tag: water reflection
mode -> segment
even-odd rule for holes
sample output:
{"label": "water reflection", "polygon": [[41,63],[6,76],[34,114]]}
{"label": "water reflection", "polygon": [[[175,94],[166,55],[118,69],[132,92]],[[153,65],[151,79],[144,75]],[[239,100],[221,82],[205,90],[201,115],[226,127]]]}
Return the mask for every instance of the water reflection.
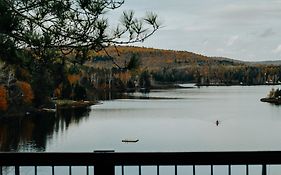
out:
{"label": "water reflection", "polygon": [[[58,134],[64,135],[64,134],[68,129],[70,125],[79,125],[80,122],[89,118],[90,109],[69,109],[67,110],[60,110],[55,113],[43,113],[35,115],[23,117],[18,117],[6,119],[0,119],[0,151],[5,152],[37,152],[46,151],[47,142],[52,140],[52,138]],[[133,99],[146,98],[147,95],[143,94],[136,97],[131,94],[125,94],[106,92],[95,94],[95,99],[98,100],[126,99]]]}
{"label": "water reflection", "polygon": [[19,118],[14,118],[4,119],[0,120],[0,151],[6,151],[4,152],[14,151],[19,152],[42,151],[46,150],[47,141],[53,137],[54,133],[63,133],[67,131],[70,125],[77,125],[83,120],[87,120],[89,116],[89,109],[72,109],[70,110],[60,110],[56,113],[46,113],[25,117]]}
{"label": "water reflection", "polygon": [[[234,86],[232,87],[205,87],[189,89],[177,89],[152,91],[148,94],[137,93],[124,95],[119,97],[112,94],[104,93],[98,100],[104,99],[101,104],[92,106],[91,111],[85,110],[68,110],[60,111],[56,114],[43,114],[30,117],[5,120],[0,121],[0,151],[7,151],[32,152],[36,151],[57,152],[74,152],[113,149],[117,152],[140,151],[221,151],[247,151],[280,150],[281,140],[281,120],[280,116],[281,107],[260,102],[260,100],[272,87],[264,86],[246,87]],[[138,144],[125,144],[120,141],[124,139],[139,139]]]}
{"label": "water reflection", "polygon": [[[139,92],[129,93],[121,93],[105,91],[102,91],[102,92],[90,94],[92,95],[89,98],[92,100],[101,101],[105,101],[119,99],[178,99],[180,98],[176,98],[170,97],[171,98],[163,97],[154,97],[149,94],[151,93],[143,93]],[[161,91],[155,91],[155,90],[152,92],[163,92]]]}

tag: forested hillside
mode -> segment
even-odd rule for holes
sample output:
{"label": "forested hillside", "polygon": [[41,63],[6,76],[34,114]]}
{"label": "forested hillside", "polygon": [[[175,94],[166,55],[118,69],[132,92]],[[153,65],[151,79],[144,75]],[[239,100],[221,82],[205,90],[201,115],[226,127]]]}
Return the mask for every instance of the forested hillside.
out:
{"label": "forested hillside", "polygon": [[214,58],[190,52],[185,51],[181,51],[165,50],[149,48],[139,47],[111,47],[106,49],[106,52],[102,51],[96,54],[91,61],[94,63],[93,66],[101,68],[108,68],[112,66],[112,59],[121,67],[126,67],[126,65],[129,61],[133,54],[141,61],[141,67],[145,68],[151,71],[155,70],[159,70],[164,67],[175,68],[179,69],[188,67],[193,66],[219,65],[234,66],[240,65],[239,61],[218,58]]}
{"label": "forested hillside", "polygon": [[9,65],[4,62],[0,62],[1,71],[0,76],[0,112],[7,111],[12,113],[19,110],[19,106],[24,110],[29,109],[34,106],[40,107],[49,106],[47,102],[52,98],[55,99],[88,100],[95,99],[100,93],[105,91],[124,92],[136,92],[134,91],[148,92],[153,88],[160,88],[173,87],[172,85],[178,83],[195,83],[199,86],[222,85],[248,85],[279,84],[281,80],[281,67],[277,65],[250,63],[229,59],[209,57],[189,52],[181,51],[164,50],[138,47],[109,47],[100,52],[90,51],[87,58],[80,61],[76,54],[69,53],[63,60],[55,56],[52,60],[52,64],[45,65],[45,69],[39,69],[32,59],[27,55],[22,58],[23,64],[15,65]]}
{"label": "forested hillside", "polygon": [[129,63],[132,58],[136,59],[139,65],[139,69],[149,71],[153,76],[154,80],[162,82],[193,82],[199,85],[235,85],[240,84],[244,85],[275,84],[280,83],[281,72],[280,65],[273,61],[274,64],[269,64],[270,62],[244,62],[242,61],[219,57],[209,57],[185,51],[164,50],[138,47],[109,47],[106,51],[102,51],[96,54],[87,64],[90,66],[101,69],[107,69],[112,67],[117,67],[126,69]]}

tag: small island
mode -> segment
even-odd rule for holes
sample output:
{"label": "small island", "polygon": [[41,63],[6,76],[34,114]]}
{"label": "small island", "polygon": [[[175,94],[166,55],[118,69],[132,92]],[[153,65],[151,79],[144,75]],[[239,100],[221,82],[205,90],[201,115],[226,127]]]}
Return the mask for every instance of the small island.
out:
{"label": "small island", "polygon": [[279,105],[281,104],[281,90],[279,88],[275,90],[273,87],[272,90],[271,90],[266,98],[262,98],[261,100],[262,102],[266,102],[274,104]]}
{"label": "small island", "polygon": [[86,101],[82,100],[78,101],[72,100],[55,100],[56,107],[60,109],[78,108],[83,108],[98,104],[98,102],[96,101]]}

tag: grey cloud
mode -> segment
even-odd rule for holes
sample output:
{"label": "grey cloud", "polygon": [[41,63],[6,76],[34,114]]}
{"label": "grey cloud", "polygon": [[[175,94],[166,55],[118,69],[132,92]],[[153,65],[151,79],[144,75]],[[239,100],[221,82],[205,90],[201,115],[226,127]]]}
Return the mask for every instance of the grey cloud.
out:
{"label": "grey cloud", "polygon": [[266,23],[267,21],[278,20],[281,18],[281,5],[276,5],[276,3],[271,3],[268,1],[258,1],[255,3],[252,2],[248,3],[244,2],[237,2],[229,4],[225,4],[224,7],[217,11],[216,14],[219,19],[222,23],[244,25],[260,25]]}
{"label": "grey cloud", "polygon": [[[120,14],[124,10],[130,9],[135,10],[137,16],[142,16],[147,11],[152,11],[158,14],[162,22],[164,27],[157,32],[149,39],[142,43],[138,43],[139,46],[190,51],[204,54],[210,56],[214,55],[218,56],[235,58],[240,59],[254,59],[259,60],[270,59],[280,59],[280,52],[276,52],[280,44],[281,33],[279,33],[281,26],[280,20],[281,18],[281,0],[152,0],[126,0],[124,6],[119,10]],[[114,18],[117,22],[118,19],[114,11]]]}
{"label": "grey cloud", "polygon": [[259,36],[263,38],[271,37],[272,36],[276,35],[276,32],[271,28],[267,28],[269,29],[264,30]]}

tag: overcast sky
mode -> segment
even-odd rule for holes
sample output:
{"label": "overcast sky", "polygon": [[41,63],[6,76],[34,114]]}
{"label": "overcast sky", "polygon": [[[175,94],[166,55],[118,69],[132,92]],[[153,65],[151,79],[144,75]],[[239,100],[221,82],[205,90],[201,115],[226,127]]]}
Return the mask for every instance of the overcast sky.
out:
{"label": "overcast sky", "polygon": [[281,60],[281,0],[127,0],[120,10],[131,9],[135,11],[138,16],[142,16],[148,11],[152,11],[158,14],[163,24],[163,28],[158,31],[155,35],[143,43],[139,44],[141,46],[165,49],[182,50],[198,53],[209,56],[219,56],[242,60]]}

